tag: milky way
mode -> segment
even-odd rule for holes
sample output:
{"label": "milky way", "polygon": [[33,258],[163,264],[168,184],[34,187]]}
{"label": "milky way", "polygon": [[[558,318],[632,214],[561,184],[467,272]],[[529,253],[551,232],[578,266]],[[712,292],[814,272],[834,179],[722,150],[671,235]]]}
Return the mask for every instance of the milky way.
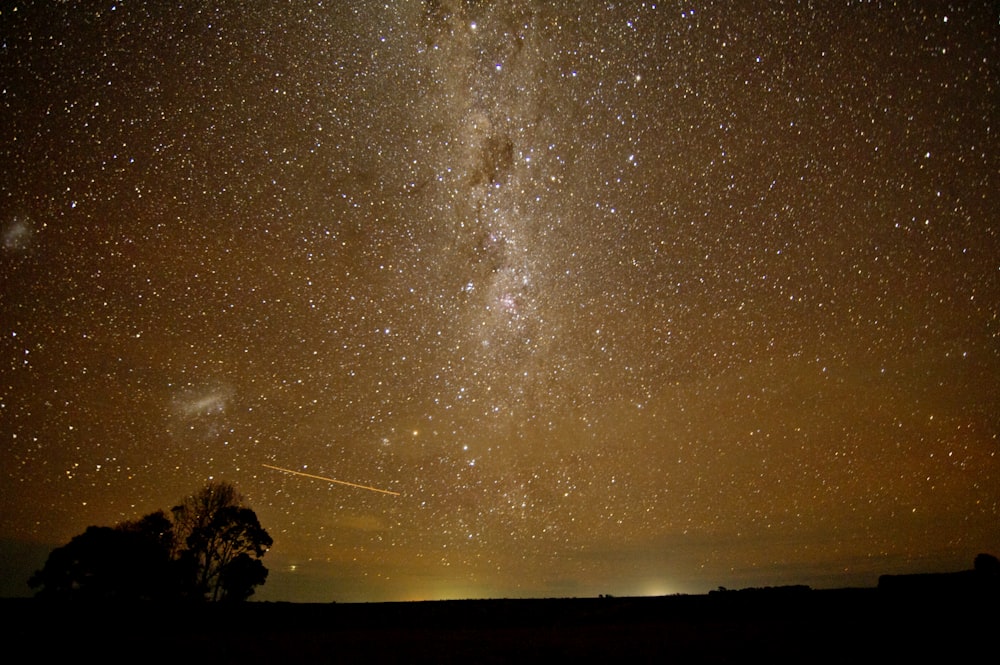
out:
{"label": "milky way", "polygon": [[968,568],[977,552],[1000,553],[1000,345],[1000,256],[997,141],[998,21],[995,7],[913,3],[440,2],[307,2],[249,8],[243,3],[13,3],[0,10],[0,238],[0,436],[0,534],[7,548],[37,548],[36,558],[6,575],[4,592],[21,594],[36,559],[92,524],[112,524],[172,505],[213,478],[234,482],[275,540],[260,598],[322,601],[701,592],[717,586],[874,584],[879,573]]}

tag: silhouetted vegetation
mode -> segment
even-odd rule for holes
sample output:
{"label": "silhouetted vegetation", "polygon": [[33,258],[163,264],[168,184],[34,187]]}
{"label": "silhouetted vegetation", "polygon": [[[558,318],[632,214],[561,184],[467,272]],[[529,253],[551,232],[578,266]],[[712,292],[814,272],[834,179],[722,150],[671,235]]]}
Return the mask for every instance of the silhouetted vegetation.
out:
{"label": "silhouetted vegetation", "polygon": [[984,553],[979,553],[974,560],[974,570],[978,575],[995,580],[1000,577],[1000,559],[990,554]]}
{"label": "silhouetted vegetation", "polygon": [[38,597],[98,601],[204,599],[216,601],[241,601],[252,595],[255,587],[265,583],[268,571],[260,560],[273,542],[253,511],[242,505],[242,498],[230,483],[211,483],[199,492],[188,497],[172,509],[172,518],[162,511],[111,527],[92,526],[65,545],[52,551],[44,567],[33,575],[28,582]]}
{"label": "silhouetted vegetation", "polygon": [[90,600],[140,599],[161,599],[169,595],[176,586],[176,570],[162,538],[169,539],[170,522],[161,511],[149,515],[136,522],[125,523],[114,527],[91,526],[64,546],[56,549],[51,553],[43,569],[35,573],[29,581],[31,588],[40,588],[38,595],[45,597],[71,597]]}
{"label": "silhouetted vegetation", "polygon": [[260,559],[272,544],[272,539],[261,526],[254,511],[241,505],[241,498],[231,484],[210,484],[210,485],[172,509],[179,536],[183,536],[187,548],[177,554],[177,559],[192,576],[195,593],[213,600],[244,600],[253,593],[253,587],[265,583],[267,572]]}
{"label": "silhouetted vegetation", "polygon": [[995,594],[1000,592],[1000,561],[993,555],[982,553],[976,556],[973,569],[947,573],[930,573],[899,575],[881,575],[877,586],[881,591],[898,594],[918,595],[923,594]]}

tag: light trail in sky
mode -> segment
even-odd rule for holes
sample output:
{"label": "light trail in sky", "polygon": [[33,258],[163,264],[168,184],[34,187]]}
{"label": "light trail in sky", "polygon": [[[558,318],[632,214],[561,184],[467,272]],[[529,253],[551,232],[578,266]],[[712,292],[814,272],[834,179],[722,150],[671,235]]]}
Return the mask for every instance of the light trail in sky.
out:
{"label": "light trail in sky", "polygon": [[263,467],[274,470],[294,475],[320,480],[332,483],[344,485],[352,487],[391,495],[399,497],[400,493],[388,490],[363,485],[341,480],[320,476],[266,464],[262,464]]}

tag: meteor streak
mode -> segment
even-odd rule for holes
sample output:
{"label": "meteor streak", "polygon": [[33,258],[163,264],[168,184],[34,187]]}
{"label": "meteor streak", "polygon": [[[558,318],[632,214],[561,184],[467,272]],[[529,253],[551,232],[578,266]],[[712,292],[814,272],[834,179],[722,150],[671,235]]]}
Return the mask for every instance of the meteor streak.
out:
{"label": "meteor streak", "polygon": [[387,494],[399,497],[400,493],[392,491],[363,485],[350,482],[311,474],[266,464],[262,464],[263,467],[274,470],[294,475],[325,481],[331,483],[339,484],[361,489]]}

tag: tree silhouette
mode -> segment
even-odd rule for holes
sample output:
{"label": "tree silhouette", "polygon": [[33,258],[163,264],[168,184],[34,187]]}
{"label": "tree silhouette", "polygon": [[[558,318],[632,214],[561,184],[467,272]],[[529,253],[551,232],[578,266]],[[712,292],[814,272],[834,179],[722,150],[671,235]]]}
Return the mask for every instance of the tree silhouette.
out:
{"label": "tree silhouette", "polygon": [[65,545],[52,551],[44,567],[33,575],[28,582],[39,597],[91,600],[158,600],[186,598],[235,601],[247,599],[267,578],[267,569],[260,560],[273,541],[260,524],[254,511],[242,505],[242,498],[230,483],[211,483],[172,509],[172,520],[162,510],[112,527],[92,526]]}
{"label": "tree silhouette", "polygon": [[173,520],[175,543],[175,555],[188,545],[187,540],[197,529],[206,527],[214,518],[217,513],[226,507],[238,507],[243,505],[243,498],[233,484],[226,482],[211,482],[196,493],[184,498],[181,503],[171,509]]}
{"label": "tree silhouette", "polygon": [[268,570],[259,559],[252,558],[244,552],[239,554],[220,571],[220,586],[223,590],[223,594],[220,599],[229,602],[245,600],[254,593],[254,587],[264,584],[268,574]]}
{"label": "tree silhouette", "polygon": [[127,521],[119,524],[116,529],[123,532],[135,534],[148,543],[168,552],[172,552],[174,545],[174,528],[170,518],[161,510],[160,510],[149,514],[135,521]]}
{"label": "tree silhouette", "polygon": [[38,595],[44,597],[85,599],[89,600],[162,599],[170,595],[175,580],[170,552],[171,526],[165,514],[161,511],[146,516],[135,522],[124,523],[115,527],[88,527],[84,533],[73,538],[67,545],[53,550],[42,569],[36,572],[29,580],[29,586],[40,590]]}
{"label": "tree silhouette", "polygon": [[235,506],[224,506],[216,511],[206,522],[195,527],[187,539],[188,548],[184,554],[185,559],[191,562],[195,575],[194,583],[196,592],[213,600],[229,599],[234,593],[248,597],[254,590],[245,588],[247,579],[266,578],[266,570],[259,560],[272,544],[272,539],[260,525],[255,513],[247,508]]}
{"label": "tree silhouette", "polygon": [[[177,554],[190,586],[189,591],[196,596],[213,600],[232,600],[239,595],[244,599],[253,593],[253,586],[264,583],[268,571],[259,560],[274,542],[261,526],[254,511],[243,506],[243,498],[231,483],[213,482],[172,509],[176,536],[187,547]],[[242,562],[233,564],[242,554],[257,566]],[[233,565],[237,567],[227,574],[227,568]],[[247,580],[259,580],[247,587]],[[229,584],[236,585],[231,590]]]}

